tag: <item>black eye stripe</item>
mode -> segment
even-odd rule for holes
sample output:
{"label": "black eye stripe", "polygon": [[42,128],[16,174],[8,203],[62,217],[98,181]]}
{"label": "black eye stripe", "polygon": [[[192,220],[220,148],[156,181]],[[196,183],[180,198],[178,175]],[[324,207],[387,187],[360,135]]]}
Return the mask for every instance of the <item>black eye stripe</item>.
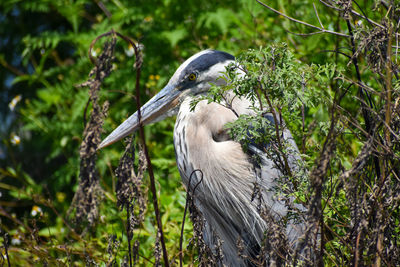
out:
{"label": "black eye stripe", "polygon": [[215,64],[224,62],[228,60],[233,60],[236,58],[235,57],[225,52],[214,50],[209,50],[208,52],[198,57],[191,62],[190,62],[182,73],[180,77],[180,81],[181,80],[185,77],[189,77],[190,76],[185,76],[190,73],[194,73],[194,71],[200,72],[200,73],[205,71],[212,67]]}

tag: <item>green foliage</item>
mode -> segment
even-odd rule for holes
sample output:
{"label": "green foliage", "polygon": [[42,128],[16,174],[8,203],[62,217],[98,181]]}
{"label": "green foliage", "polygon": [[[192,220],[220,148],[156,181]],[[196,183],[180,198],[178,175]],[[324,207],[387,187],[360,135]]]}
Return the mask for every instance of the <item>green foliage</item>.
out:
{"label": "green foliage", "polygon": [[[326,107],[332,105],[334,92],[327,90],[321,90],[321,88],[328,88],[334,78],[339,79],[343,76],[334,64],[319,65],[315,64],[306,65],[297,60],[292,52],[288,49],[286,44],[271,44],[264,48],[252,49],[240,54],[237,58],[236,65],[229,66],[220,78],[226,80],[227,84],[221,87],[213,86],[205,96],[200,96],[192,101],[191,108],[193,109],[199,101],[217,102],[229,108],[230,102],[225,95],[231,90],[238,96],[247,98],[251,101],[255,114],[254,116],[242,115],[235,121],[226,125],[233,139],[241,143],[246,150],[248,143],[266,144],[277,138],[275,129],[267,119],[262,115],[273,110],[279,111],[279,116],[283,116],[291,129],[298,132],[297,137],[301,135],[299,131],[303,126],[300,117],[303,109],[305,117],[309,117],[319,110],[327,112]],[[317,122],[321,131],[325,131],[325,137],[328,125],[324,120],[319,119]],[[343,84],[339,81],[337,90],[341,90]]]}

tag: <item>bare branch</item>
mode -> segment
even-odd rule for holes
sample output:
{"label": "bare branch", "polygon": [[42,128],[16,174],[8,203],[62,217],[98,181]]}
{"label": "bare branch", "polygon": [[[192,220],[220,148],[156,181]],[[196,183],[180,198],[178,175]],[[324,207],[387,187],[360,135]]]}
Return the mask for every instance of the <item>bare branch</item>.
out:
{"label": "bare branch", "polygon": [[323,28],[313,25],[308,23],[291,17],[273,8],[258,0],[256,0],[258,3],[274,12],[275,13],[280,15],[290,20],[295,22],[306,26],[311,28],[319,30],[318,34],[319,33],[327,33],[339,36],[346,37],[350,37],[350,35],[345,34],[333,31],[327,30]]}
{"label": "bare branch", "polygon": [[310,33],[296,33],[286,29],[284,30],[291,34],[299,36],[305,36],[303,37],[315,35],[318,34],[325,33],[322,31],[318,31]]}
{"label": "bare branch", "polygon": [[[384,29],[386,28],[382,25],[370,19],[366,16],[362,14],[361,14],[356,11],[352,9],[348,10],[354,15],[360,18],[367,20],[367,22],[368,22],[382,29]],[[338,11],[342,11],[342,9],[336,7],[328,3],[323,0],[319,0],[321,3],[328,7]],[[399,33],[395,33],[396,36],[400,35]],[[356,5],[358,6],[357,2]]]}
{"label": "bare branch", "polygon": [[145,134],[143,129],[143,125],[141,119],[140,91],[140,77],[142,61],[142,56],[138,48],[132,40],[125,36],[121,34],[117,33],[118,36],[122,38],[126,41],[130,43],[134,49],[136,58],[135,62],[136,72],[136,102],[138,109],[139,133],[143,146],[144,153],[148,164],[148,170],[150,178],[150,187],[152,194],[153,200],[153,204],[155,212],[158,229],[161,244],[163,253],[164,266],[168,267],[169,263],[167,251],[166,247],[165,242],[160,212],[158,205],[157,193],[156,191],[154,174],[152,165],[147,146],[145,142]]}
{"label": "bare branch", "polygon": [[109,19],[112,15],[111,13],[107,8],[102,1],[95,1],[98,6],[105,14]]}
{"label": "bare branch", "polygon": [[320,24],[321,28],[325,29],[322,23],[318,14],[318,12],[316,8],[315,3],[313,3],[313,7],[317,18]]}

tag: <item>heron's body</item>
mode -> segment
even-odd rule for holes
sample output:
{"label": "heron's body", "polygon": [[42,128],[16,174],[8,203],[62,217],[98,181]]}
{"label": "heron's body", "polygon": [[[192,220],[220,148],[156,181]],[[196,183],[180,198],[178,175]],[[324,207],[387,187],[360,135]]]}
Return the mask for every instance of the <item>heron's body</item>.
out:
{"label": "heron's body", "polygon": [[[225,124],[236,120],[238,115],[245,114],[252,114],[249,101],[245,99],[236,97],[231,93],[226,96],[232,100],[231,110],[218,103],[199,102],[193,111],[190,110],[190,102],[195,95],[204,94],[208,90],[210,81],[215,84],[224,82],[218,78],[229,63],[235,61],[231,55],[218,51],[206,50],[195,55],[180,66],[166,87],[142,108],[143,115],[142,122],[149,123],[156,120],[166,112],[180,105],[174,131],[174,142],[178,167],[184,184],[189,191],[199,182],[193,194],[194,203],[205,219],[204,238],[210,248],[214,250],[216,236],[222,241],[223,263],[228,266],[245,266],[250,265],[258,254],[263,241],[267,236],[271,223],[260,214],[260,210],[267,211],[267,215],[274,221],[278,221],[288,213],[288,205],[278,198],[274,189],[278,185],[277,181],[282,175],[270,160],[264,155],[263,151],[253,147],[252,151],[261,157],[261,162],[255,163],[251,156],[243,150],[241,144],[232,140],[226,132]],[[101,143],[101,147],[120,139],[138,128],[138,121],[136,112]],[[303,230],[301,226],[297,225],[289,220],[283,232],[287,237],[288,242],[294,246],[301,235]],[[281,138],[292,144],[293,151],[297,151],[296,145],[292,139],[289,131],[285,130]],[[248,260],[238,256],[239,251],[237,246],[239,239],[245,247],[241,252]],[[255,187],[257,185],[262,204],[259,198],[254,197]],[[291,155],[289,159],[292,168],[295,163],[295,156]],[[162,105],[156,105],[161,101]]]}
{"label": "heron's body", "polygon": [[[184,185],[192,189],[201,180],[194,193],[194,197],[197,207],[206,219],[206,226],[205,239],[211,249],[215,246],[215,235],[223,240],[222,247],[225,263],[229,266],[246,266],[250,263],[239,258],[237,244],[241,238],[244,245],[243,255],[250,255],[257,256],[269,224],[261,217],[257,199],[252,199],[256,184],[259,184],[265,207],[270,211],[272,216],[277,220],[286,215],[287,209],[283,203],[278,200],[273,190],[281,174],[273,165],[272,161],[255,166],[251,160],[250,155],[244,152],[241,145],[230,138],[226,133],[225,124],[237,119],[236,114],[252,114],[248,100],[235,99],[232,106],[236,113],[220,104],[214,103],[208,104],[206,100],[199,102],[193,112],[189,112],[190,108],[191,97],[187,97],[181,105],[177,118],[174,131],[174,142],[177,158],[177,163]],[[289,225],[285,231],[290,242],[295,243],[302,233],[301,225]],[[286,131],[286,138],[291,138],[290,132]]]}

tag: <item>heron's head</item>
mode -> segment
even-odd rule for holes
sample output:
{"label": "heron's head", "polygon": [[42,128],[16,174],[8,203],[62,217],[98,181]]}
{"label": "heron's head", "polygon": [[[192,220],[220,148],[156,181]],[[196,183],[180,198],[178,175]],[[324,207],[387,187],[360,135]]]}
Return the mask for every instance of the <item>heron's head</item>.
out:
{"label": "heron's head", "polygon": [[[220,85],[224,83],[224,79],[220,79],[227,65],[234,61],[234,56],[224,52],[213,50],[205,50],[194,55],[188,59],[178,68],[165,87],[145,104],[140,108],[142,126],[159,120],[168,114],[173,115],[171,111],[176,110],[185,97],[189,95],[195,95],[203,93],[209,90],[212,84]],[[132,115],[120,125],[108,136],[102,142],[99,146],[99,149],[109,145],[123,138],[137,130],[139,126],[138,112],[136,112]]]}

